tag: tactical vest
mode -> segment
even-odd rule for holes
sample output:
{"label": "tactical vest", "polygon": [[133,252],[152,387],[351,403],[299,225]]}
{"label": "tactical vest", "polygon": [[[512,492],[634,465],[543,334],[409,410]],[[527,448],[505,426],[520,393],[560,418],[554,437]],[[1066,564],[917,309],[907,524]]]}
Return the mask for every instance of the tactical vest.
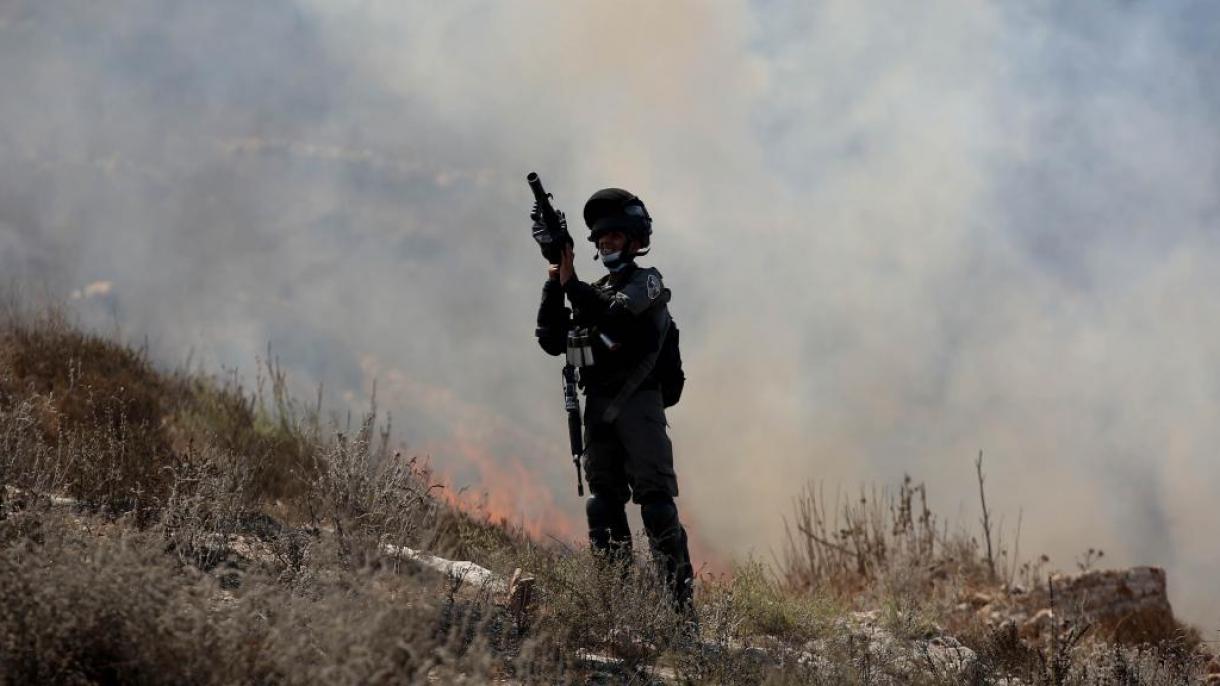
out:
{"label": "tactical vest", "polygon": [[[669,292],[666,288],[649,309],[639,315],[637,326],[650,327],[625,334],[639,338],[646,336],[651,344],[631,355],[611,351],[605,338],[595,331],[592,340],[596,364],[582,371],[582,384],[589,393],[612,396],[629,395],[641,389],[660,389],[665,408],[676,404],[681,396],[685,381],[680,352],[680,333],[668,311]],[[631,273],[626,273],[616,282],[613,275],[608,275],[590,285],[606,293],[614,293],[631,278]],[[655,342],[655,337],[661,337],[659,350]],[[581,324],[578,312],[576,322]]]}

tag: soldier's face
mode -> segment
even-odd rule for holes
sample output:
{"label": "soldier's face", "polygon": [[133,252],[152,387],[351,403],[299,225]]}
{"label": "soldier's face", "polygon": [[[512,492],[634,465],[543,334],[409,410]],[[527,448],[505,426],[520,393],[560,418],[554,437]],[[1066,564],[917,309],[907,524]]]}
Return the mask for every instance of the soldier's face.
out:
{"label": "soldier's face", "polygon": [[597,246],[600,253],[604,255],[615,253],[623,249],[626,244],[626,237],[624,233],[620,231],[610,231],[598,237]]}

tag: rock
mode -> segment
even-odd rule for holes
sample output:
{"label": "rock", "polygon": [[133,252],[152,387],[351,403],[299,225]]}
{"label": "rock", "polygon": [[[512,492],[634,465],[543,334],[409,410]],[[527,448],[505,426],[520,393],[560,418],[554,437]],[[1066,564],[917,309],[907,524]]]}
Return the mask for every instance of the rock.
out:
{"label": "rock", "polygon": [[1021,638],[1029,640],[1035,640],[1044,635],[1049,635],[1050,629],[1053,619],[1053,612],[1048,608],[1043,608],[1032,617],[1023,622],[1020,627],[1019,634]]}
{"label": "rock", "polygon": [[967,601],[973,608],[980,608],[989,605],[993,602],[993,598],[988,594],[980,592],[976,592],[967,597]]}
{"label": "rock", "polygon": [[453,561],[431,555],[403,546],[388,544],[382,544],[382,552],[389,556],[410,559],[449,576],[456,581],[468,583],[477,588],[497,593],[506,593],[509,589],[503,578],[491,571],[470,561]]}
{"label": "rock", "polygon": [[607,677],[617,682],[644,683],[654,683],[654,679],[663,682],[676,682],[679,676],[673,669],[664,667],[634,665],[628,660],[583,650],[579,650],[576,654],[577,660],[594,670],[593,679],[589,683],[598,683],[598,677]]}
{"label": "rock", "polygon": [[516,568],[508,585],[508,594],[507,607],[515,622],[520,626],[526,623],[532,600],[535,578],[523,573],[521,568]]}
{"label": "rock", "polygon": [[1007,618],[1000,610],[994,609],[992,606],[988,605],[978,609],[976,616],[982,623],[989,627],[995,627],[1002,623]]}
{"label": "rock", "polygon": [[1083,612],[1100,620],[1112,615],[1122,615],[1147,609],[1169,610],[1164,569],[1152,567],[1136,567],[1125,570],[1092,571],[1077,575],[1055,575],[1051,577],[1057,605],[1068,611]]}
{"label": "rock", "polygon": [[1098,570],[1075,575],[1056,575],[1051,578],[1054,594],[1055,609],[1066,617],[1088,621],[1100,632],[1116,641],[1128,643],[1151,642],[1174,637],[1177,627],[1167,595],[1164,569],[1153,567],[1135,567],[1124,570]]}
{"label": "rock", "polygon": [[916,653],[925,658],[936,674],[959,676],[965,674],[974,667],[978,660],[977,655],[973,650],[963,645],[952,636],[940,636],[927,641],[916,642]]}
{"label": "rock", "polygon": [[[917,676],[921,678],[931,672],[939,677],[952,681],[963,679],[973,670],[978,660],[976,653],[951,636],[944,635],[939,627],[933,627],[933,635],[912,639],[901,639],[881,624],[881,614],[877,611],[853,613],[836,622],[836,632],[862,644],[870,662],[886,673],[872,676],[874,684],[908,683]],[[815,642],[812,652],[816,654],[826,652],[826,647]]]}

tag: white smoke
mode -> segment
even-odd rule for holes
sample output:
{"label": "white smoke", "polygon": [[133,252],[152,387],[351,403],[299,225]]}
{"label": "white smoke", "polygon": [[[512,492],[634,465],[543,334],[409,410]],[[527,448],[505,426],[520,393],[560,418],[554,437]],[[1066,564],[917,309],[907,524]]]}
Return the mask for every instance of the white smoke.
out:
{"label": "white smoke", "polygon": [[[556,365],[532,343],[532,319],[545,268],[528,238],[526,172],[537,170],[574,221],[589,192],[613,184],[641,194],[656,220],[654,261],[672,288],[690,378],[686,399],[670,413],[683,492],[680,503],[699,536],[735,553],[777,546],[784,504],[803,481],[895,483],[906,472],[928,481],[940,509],[974,519],[971,458],[984,448],[995,507],[1012,518],[1024,508],[1023,550],[1048,553],[1065,569],[1087,547],[1102,547],[1113,564],[1165,564],[1179,611],[1208,628],[1217,625],[1220,599],[1211,583],[1220,549],[1207,535],[1220,476],[1214,453],[1220,387],[1218,277],[1220,50],[1209,32],[1220,12],[1207,2],[931,3],[770,0],[648,3],[332,2],[196,3],[131,0],[102,7],[23,1],[0,7],[0,269],[22,282],[52,282],[65,293],[108,282],[104,297],[80,298],[82,317],[152,338],[155,352],[173,362],[195,348],[212,363],[249,367],[268,342],[301,383],[363,396],[377,374],[379,398],[408,444],[428,448],[443,468],[447,443],[469,442],[531,470],[579,517],[566,458]],[[584,250],[578,268],[588,278],[598,269]]]}

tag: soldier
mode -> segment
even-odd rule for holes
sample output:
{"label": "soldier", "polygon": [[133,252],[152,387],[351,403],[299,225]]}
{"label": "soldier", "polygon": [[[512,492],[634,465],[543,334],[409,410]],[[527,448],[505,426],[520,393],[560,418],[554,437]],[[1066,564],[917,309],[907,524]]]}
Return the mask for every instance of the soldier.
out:
{"label": "soldier", "polygon": [[[571,246],[565,248],[560,264],[551,264],[538,315],[537,337],[542,348],[552,356],[565,353],[571,331],[585,334],[592,347],[594,364],[580,368],[580,382],[586,397],[584,420],[587,444],[582,460],[590,494],[585,506],[591,546],[597,551],[630,557],[631,537],[625,507],[629,498],[639,505],[653,556],[663,569],[676,607],[689,609],[693,577],[686,536],[674,502],[678,489],[664,408],[676,401],[682,382],[679,360],[676,378],[672,368],[677,357],[677,332],[666,308],[670,293],[656,268],[636,266],[635,258],[649,251],[652,220],[641,200],[623,189],[609,188],[594,192],[582,211],[599,259],[609,273],[590,285],[576,277]],[[564,305],[565,294],[573,306],[570,312]]]}

